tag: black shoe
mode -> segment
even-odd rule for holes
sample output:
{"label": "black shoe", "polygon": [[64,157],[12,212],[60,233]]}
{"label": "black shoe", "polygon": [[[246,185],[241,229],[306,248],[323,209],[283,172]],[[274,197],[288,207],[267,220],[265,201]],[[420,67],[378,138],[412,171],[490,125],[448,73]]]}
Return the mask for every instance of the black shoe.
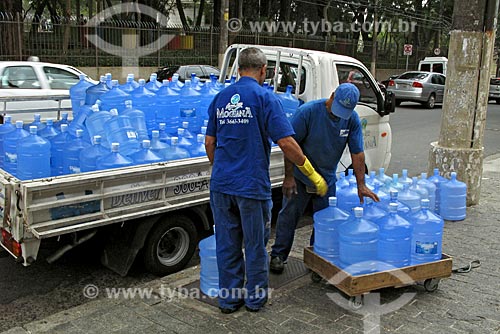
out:
{"label": "black shoe", "polygon": [[237,311],[244,305],[244,301],[241,301],[233,307],[231,308],[225,308],[219,307],[221,313],[225,314],[229,314],[233,313]]}
{"label": "black shoe", "polygon": [[262,309],[260,308],[251,308],[247,306],[245,306],[246,310],[249,312],[258,312]]}
{"label": "black shoe", "polygon": [[276,256],[277,257],[271,257],[270,266],[271,273],[272,272],[277,274],[281,274],[283,272],[284,268],[284,263],[280,257]]}

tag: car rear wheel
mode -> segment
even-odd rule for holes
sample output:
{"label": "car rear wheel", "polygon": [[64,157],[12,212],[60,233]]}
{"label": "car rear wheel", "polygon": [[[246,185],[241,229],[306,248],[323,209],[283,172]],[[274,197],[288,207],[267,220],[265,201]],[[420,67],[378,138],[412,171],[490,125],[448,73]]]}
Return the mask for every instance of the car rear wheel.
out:
{"label": "car rear wheel", "polygon": [[500,104],[500,99],[497,99],[495,100],[497,104]]}
{"label": "car rear wheel", "polygon": [[433,109],[435,106],[435,95],[433,94],[432,93],[429,97],[428,101],[425,103],[425,107],[429,109]]}
{"label": "car rear wheel", "polygon": [[395,104],[396,106],[400,106],[402,102],[401,100],[396,100]]}

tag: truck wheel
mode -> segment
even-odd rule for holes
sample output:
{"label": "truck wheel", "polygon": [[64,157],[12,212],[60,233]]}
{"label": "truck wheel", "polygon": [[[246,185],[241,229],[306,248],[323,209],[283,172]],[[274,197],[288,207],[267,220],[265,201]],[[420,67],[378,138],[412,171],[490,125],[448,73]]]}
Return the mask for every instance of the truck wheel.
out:
{"label": "truck wheel", "polygon": [[167,275],[179,271],[185,267],[193,255],[196,247],[197,239],[197,231],[192,221],[185,216],[179,215],[166,216],[155,225],[149,234],[144,247],[144,264],[147,271],[160,276]]}

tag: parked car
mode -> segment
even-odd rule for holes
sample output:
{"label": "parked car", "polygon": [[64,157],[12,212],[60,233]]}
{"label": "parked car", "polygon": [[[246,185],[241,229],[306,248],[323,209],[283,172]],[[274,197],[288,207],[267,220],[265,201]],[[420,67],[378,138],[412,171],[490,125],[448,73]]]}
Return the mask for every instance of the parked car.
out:
{"label": "parked car", "polygon": [[177,65],[175,66],[170,66],[162,68],[157,71],[157,80],[161,81],[165,80],[169,80],[175,73],[179,73],[179,80],[183,82],[187,79],[191,79],[191,74],[194,73],[203,81],[210,79],[210,74],[215,74],[218,78],[220,71],[218,68],[208,65],[183,65],[181,66]]}
{"label": "parked car", "polygon": [[[35,97],[59,95],[67,95],[69,98],[69,88],[79,81],[79,75],[84,73],[76,68],[68,65],[33,61],[0,61],[0,97]],[[12,114],[17,110],[37,109],[39,111],[45,108],[55,108],[59,106],[56,101],[36,101],[8,102],[7,107],[0,103],[0,111],[6,109]],[[71,107],[70,99],[62,101],[62,107]],[[24,117],[18,117],[14,116],[14,119],[32,119],[31,115]],[[55,117],[53,113],[49,115],[42,115],[42,118],[49,117]],[[96,82],[87,77],[92,82]]]}
{"label": "parked car", "polygon": [[396,101],[396,105],[399,105],[403,102],[409,101],[422,103],[427,108],[431,109],[434,108],[436,103],[441,104],[443,100],[446,77],[443,74],[419,71],[404,72],[397,78],[389,81],[387,89],[395,94]]}
{"label": "parked car", "polygon": [[490,79],[489,94],[489,100],[495,100],[497,104],[500,104],[500,78],[492,78]]}
{"label": "parked car", "polygon": [[399,74],[395,75],[393,75],[389,76],[389,78],[385,80],[379,82],[386,88],[387,88],[390,81],[395,79],[399,77]]}

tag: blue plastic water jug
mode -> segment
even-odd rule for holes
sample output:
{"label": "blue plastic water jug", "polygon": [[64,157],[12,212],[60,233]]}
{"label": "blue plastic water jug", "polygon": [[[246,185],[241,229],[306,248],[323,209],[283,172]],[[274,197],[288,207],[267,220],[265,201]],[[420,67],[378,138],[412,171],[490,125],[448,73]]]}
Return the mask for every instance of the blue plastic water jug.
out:
{"label": "blue plastic water jug", "polygon": [[338,229],[340,225],[349,219],[349,214],[341,209],[337,208],[337,197],[329,197],[329,206],[322,210],[315,212],[313,216],[314,226],[314,244],[313,248],[315,253],[321,256],[327,260],[335,264],[338,264],[339,252],[339,236]]}
{"label": "blue plastic water jug", "polygon": [[379,201],[376,205],[381,207],[388,206],[388,205],[390,202],[390,195],[385,192],[382,190],[382,186],[378,184],[375,184],[373,191],[379,198],[380,202]]}
{"label": "blue plastic water jug", "polygon": [[389,215],[380,219],[377,223],[380,229],[378,244],[379,271],[402,267],[409,266],[411,262],[411,248],[412,226],[407,220],[398,214],[398,205],[395,203],[391,203],[389,207]]}
{"label": "blue plastic water jug", "polygon": [[352,213],[352,209],[355,207],[360,206],[360,202],[356,183],[351,180],[349,183],[349,187],[340,189],[337,194],[337,201],[338,205],[337,205],[340,209],[349,213]]}
{"label": "blue plastic water jug", "polygon": [[392,181],[392,178],[389,176],[385,174],[385,169],[382,167],[381,167],[376,177],[379,181],[383,184],[382,189],[384,192],[389,193],[390,189],[389,190],[389,185]]}
{"label": "blue plastic water jug", "polygon": [[357,206],[354,210],[354,215],[344,223],[340,224],[339,229],[339,258],[341,267],[352,275],[358,275],[370,273],[377,271],[377,254],[378,248],[379,228],[375,223],[363,218],[363,208]]}
{"label": "blue plastic water jug", "polygon": [[106,73],[105,75],[105,79],[107,87],[110,89],[112,88],[112,74],[110,73]]}
{"label": "blue plastic water jug", "polygon": [[106,84],[106,80],[105,76],[101,76],[100,78],[100,82],[97,84],[89,87],[86,91],[86,95],[85,104],[91,106],[95,104],[98,99],[100,99],[100,96],[110,90]]}
{"label": "blue plastic water jug", "polygon": [[88,81],[85,74],[79,74],[79,82],[71,87],[69,90],[73,115],[73,117],[79,113],[80,107],[85,104],[86,95],[86,91],[89,87],[94,86],[92,82]]}
{"label": "blue plastic water jug", "polygon": [[23,129],[23,121],[16,121],[15,126],[17,130],[5,134],[4,139],[3,145],[4,155],[4,162],[3,169],[13,175],[17,177],[17,166],[18,162],[17,153],[17,145],[20,140],[25,137],[30,136],[30,133]]}
{"label": "blue plastic water jug", "polygon": [[412,184],[412,180],[409,176],[408,178],[408,170],[406,169],[402,169],[402,174],[401,178],[399,178],[398,182],[404,185],[405,184],[411,185]]}
{"label": "blue plastic water jug", "polygon": [[377,185],[380,187],[384,185],[382,182],[377,179],[375,171],[370,171],[369,175],[366,177],[366,181],[365,182],[368,188],[372,190],[376,187],[374,186]]}
{"label": "blue plastic water jug", "polygon": [[429,209],[430,201],[424,198],[421,202],[421,210],[409,216],[409,220],[413,227],[411,247],[411,264],[414,265],[440,260],[442,256],[442,241],[444,225],[444,222],[442,218],[435,214]]}
{"label": "blue plastic water jug", "polygon": [[422,172],[420,178],[417,183],[421,186],[427,189],[429,202],[429,207],[432,212],[436,211],[435,210],[436,192],[436,185],[432,182],[427,179],[427,173],[423,172]]}
{"label": "blue plastic water jug", "polygon": [[143,140],[141,146],[141,150],[138,151],[134,153],[129,156],[133,161],[135,165],[144,164],[154,163],[158,162],[163,161],[163,158],[158,155],[150,149],[151,144],[149,140]]}
{"label": "blue plastic water jug", "polygon": [[421,198],[419,194],[409,189],[409,184],[405,184],[403,185],[403,189],[400,193],[399,191],[398,199],[401,203],[406,204],[410,209],[412,213],[418,211],[420,208],[420,202]]}
{"label": "blue plastic water jug", "polygon": [[92,138],[97,135],[101,136],[101,144],[106,147],[110,147],[110,143],[107,139],[107,131],[105,127],[106,122],[112,117],[109,111],[99,110],[95,104],[92,108],[93,113],[88,116],[85,121],[85,125],[89,135],[91,139]]}
{"label": "blue plastic water jug", "polygon": [[110,90],[100,96],[102,103],[101,109],[106,110],[117,109],[121,114],[125,109],[125,101],[130,100],[131,97],[130,94],[125,92],[120,89],[118,84],[118,80],[112,80],[112,86]]}
{"label": "blue plastic water jug", "polygon": [[70,137],[68,144],[66,148],[63,153],[63,168],[64,174],[77,174],[81,172],[80,165],[80,155],[81,151],[89,148],[90,144],[86,142],[83,138],[83,130],[80,129],[76,131],[76,137]]}
{"label": "blue plastic water jug", "polygon": [[66,112],[62,112],[64,113],[61,113],[61,119],[57,121],[54,122],[54,127],[60,134],[60,129],[62,124],[68,124],[69,126],[70,122],[68,118],[69,116],[70,115]]}
{"label": "blue plastic water jug", "polygon": [[457,176],[456,172],[451,172],[451,178],[448,182],[444,182],[441,184],[440,197],[440,215],[443,219],[453,221],[457,221],[465,219],[466,215],[466,203],[467,187],[465,183],[457,180]]}
{"label": "blue plastic water jug", "polygon": [[50,163],[50,150],[51,152],[50,142],[46,139],[37,135],[37,130],[36,126],[30,126],[30,135],[19,140],[17,147],[17,177],[22,180],[38,179],[39,178],[50,177],[51,172]]}
{"label": "blue plastic water jug", "polygon": [[10,133],[15,131],[16,129],[15,125],[13,124],[12,123],[12,116],[10,115],[5,115],[4,118],[3,124],[0,125],[0,168],[3,168],[4,156],[4,148],[3,148],[5,136]]}
{"label": "blue plastic water jug", "polygon": [[111,152],[97,159],[96,165],[98,170],[112,169],[115,168],[128,167],[134,165],[133,160],[119,153],[120,147],[119,149],[120,143],[111,143]]}
{"label": "blue plastic water jug", "polygon": [[170,161],[189,158],[190,156],[189,152],[185,149],[178,146],[178,137],[171,137],[171,143],[169,147],[165,150],[164,156],[165,160]]}
{"label": "blue plastic water jug", "polygon": [[152,73],[150,76],[149,82],[148,82],[145,84],[145,88],[152,92],[156,93],[159,89],[162,86],[158,83],[157,79],[157,75],[156,73]]}
{"label": "blue plastic water jug", "polygon": [[357,183],[357,180],[354,174],[354,170],[352,169],[348,169],[347,172],[348,172],[346,176],[346,180],[349,182],[354,181],[352,182]]}
{"label": "blue plastic water jug", "polygon": [[287,118],[290,119],[292,118],[300,104],[297,98],[292,94],[293,86],[291,85],[287,85],[285,93],[281,94],[278,94],[278,95],[280,99]]}
{"label": "blue plastic water jug", "polygon": [[68,133],[72,135],[72,136],[76,136],[76,130],[81,129],[88,133],[88,131],[85,124],[86,120],[94,111],[94,109],[98,111],[101,104],[101,100],[99,100],[92,106],[84,104],[80,109],[80,112],[76,115],[68,126],[68,130],[67,128]]}
{"label": "blue plastic water jug", "polygon": [[340,172],[338,180],[336,182],[336,193],[338,193],[340,189],[341,189],[345,188],[349,186],[349,183],[345,177],[345,174]]}
{"label": "blue plastic water jug", "polygon": [[138,140],[136,131],[132,125],[131,120],[128,116],[124,115],[119,115],[117,109],[111,109],[109,113],[111,116],[104,125],[108,142],[115,142],[120,144],[120,150],[121,154],[125,155],[129,155],[136,152],[140,149],[140,143]]}
{"label": "blue plastic water jug", "polygon": [[30,126],[35,126],[37,127],[37,131],[38,133],[46,127],[46,124],[41,121],[41,115],[38,113],[37,113],[33,115],[34,120],[31,123],[22,125],[24,126],[23,127],[29,134],[29,130]]}
{"label": "blue plastic water jug", "polygon": [[121,114],[130,118],[131,125],[136,131],[139,142],[143,140],[149,140],[149,138],[145,118],[144,113],[140,110],[134,108],[131,100],[125,101],[125,110]]}
{"label": "blue plastic water jug", "polygon": [[139,87],[131,93],[133,103],[134,107],[140,110],[144,113],[147,127],[149,133],[157,127],[156,120],[157,105],[156,104],[157,98],[155,93],[150,91],[145,88],[145,80],[140,78],[139,83]]}
{"label": "blue plastic water jug", "polygon": [[180,119],[179,107],[180,103],[180,96],[179,91],[176,91],[171,88],[168,81],[164,80],[161,88],[157,92],[157,102],[156,123],[165,123],[167,127],[167,133],[170,135],[175,135],[177,132],[177,128],[181,126]]}
{"label": "blue plastic water jug", "polygon": [[392,177],[392,180],[390,184],[389,185],[390,188],[389,193],[391,189],[399,191],[399,192],[403,190],[403,185],[400,181],[399,183],[399,178],[398,174],[394,173]]}
{"label": "blue plastic water jug", "polygon": [[199,251],[200,261],[200,288],[203,293],[208,296],[213,297],[218,296],[219,290],[219,275],[217,261],[216,251],[216,247],[215,226],[214,227],[214,234],[211,236],[204,239],[199,242],[199,246],[200,252]]}
{"label": "blue plastic water jug", "polygon": [[186,80],[184,85],[180,92],[180,100],[179,109],[180,121],[182,122],[186,121],[189,122],[189,131],[196,134],[200,132],[200,128],[203,120],[198,117],[198,110],[200,106],[201,100],[201,94],[191,87],[191,80]]}
{"label": "blue plastic water jug", "polygon": [[37,133],[40,135],[40,136],[50,141],[51,139],[60,133],[54,126],[53,119],[50,118],[46,120],[46,127]]}
{"label": "blue plastic water jug", "polygon": [[129,94],[134,90],[139,87],[139,85],[134,79],[134,74],[128,74],[127,77],[126,82],[118,87],[125,92]]}
{"label": "blue plastic water jug", "polygon": [[51,157],[50,161],[51,169],[51,175],[53,176],[64,175],[64,152],[66,149],[71,138],[71,137],[67,130],[69,125],[63,123],[61,126],[61,132],[57,135],[51,139]]}
{"label": "blue plastic water jug", "polygon": [[81,150],[79,158],[80,160],[80,168],[81,172],[88,172],[97,170],[97,160],[103,156],[109,153],[108,149],[101,145],[101,136],[97,135],[93,137],[93,144],[91,147]]}
{"label": "blue plastic water jug", "polygon": [[418,183],[418,178],[416,177],[412,177],[412,183],[409,188],[409,190],[414,192],[418,194],[421,200],[422,199],[429,199],[429,194],[427,188]]}
{"label": "blue plastic water jug", "polygon": [[179,75],[178,73],[174,73],[171,79],[171,81],[169,87],[174,90],[180,92],[181,88],[185,85],[179,80]]}
{"label": "blue plastic water jug", "polygon": [[160,140],[160,135],[158,130],[154,130],[152,131],[151,144],[150,149],[163,159],[165,160],[165,155],[170,145]]}
{"label": "blue plastic water jug", "polygon": [[167,132],[167,128],[165,122],[164,124],[163,122],[158,124],[159,126],[159,140],[167,144],[171,142],[171,138],[172,136]]}
{"label": "blue plastic water jug", "polygon": [[208,109],[215,96],[219,91],[216,87],[211,81],[207,81],[199,92],[200,92],[201,96],[199,117],[203,120],[208,120]]}
{"label": "blue plastic water jug", "polygon": [[372,199],[368,197],[364,197],[363,210],[364,208],[364,218],[365,218],[375,223],[380,219],[388,215],[388,212],[384,210],[379,206],[374,204],[373,200]]}
{"label": "blue plastic water jug", "polygon": [[440,192],[442,183],[446,182],[448,180],[447,179],[441,176],[438,168],[434,168],[433,172],[435,173],[427,179],[432,182],[436,187],[435,206],[434,211],[436,214],[440,214],[440,197],[441,199]]}
{"label": "blue plastic water jug", "polygon": [[410,207],[405,204],[404,204],[398,200],[398,198],[399,192],[396,190],[392,190],[389,195],[390,199],[389,203],[381,202],[377,204],[384,210],[388,212],[390,208],[390,203],[396,203],[397,205],[397,210],[398,214],[404,218],[406,218],[411,212],[411,211]]}
{"label": "blue plastic water jug", "polygon": [[191,157],[195,157],[206,156],[205,139],[205,135],[201,134],[198,134],[197,137],[197,144],[193,146],[193,147],[190,152]]}

